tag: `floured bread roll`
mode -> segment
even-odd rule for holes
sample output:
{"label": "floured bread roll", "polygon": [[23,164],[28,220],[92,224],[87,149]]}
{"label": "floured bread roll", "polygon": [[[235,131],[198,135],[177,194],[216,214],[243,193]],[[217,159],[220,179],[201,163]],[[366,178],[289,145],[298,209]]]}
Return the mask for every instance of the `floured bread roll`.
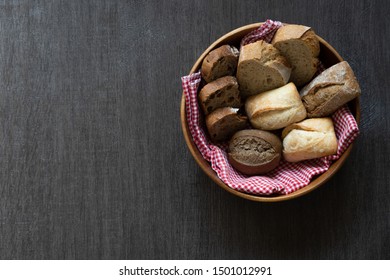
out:
{"label": "floured bread roll", "polygon": [[300,91],[301,98],[306,109],[309,117],[323,117],[328,116],[333,113],[339,108],[361,94],[361,90],[357,80],[348,62],[344,61],[336,64],[324,71],[314,79]]}
{"label": "floured bread roll", "polygon": [[286,161],[295,162],[336,154],[338,145],[332,120],[329,118],[313,118],[311,119],[307,119],[301,122],[293,124],[287,127],[282,131],[283,145],[283,156]]}
{"label": "floured bread roll", "polygon": [[296,87],[292,82],[287,85],[249,97],[246,101],[245,106],[246,112],[253,127],[264,130],[274,130],[286,127],[286,126],[295,122],[298,122],[306,118],[306,110],[302,102]]}

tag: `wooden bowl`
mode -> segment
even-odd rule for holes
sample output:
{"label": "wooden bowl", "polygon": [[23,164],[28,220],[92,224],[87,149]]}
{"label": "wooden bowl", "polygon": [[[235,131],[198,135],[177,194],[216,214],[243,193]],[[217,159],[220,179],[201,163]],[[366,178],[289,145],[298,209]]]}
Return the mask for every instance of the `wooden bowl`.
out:
{"label": "wooden bowl", "polygon": [[[223,181],[219,179],[215,172],[207,161],[203,158],[192,139],[186,119],[185,106],[185,98],[183,93],[181,104],[181,124],[185,140],[191,153],[200,167],[214,182],[227,191],[235,195],[249,200],[261,202],[275,202],[287,200],[299,197],[312,191],[327,182],[341,167],[349,155],[352,149],[352,143],[349,147],[339,159],[332,164],[326,172],[314,178],[310,183],[310,184],[294,192],[286,195],[270,196],[261,196],[240,192],[233,189],[226,185]],[[190,74],[197,72],[200,68],[204,57],[212,50],[222,45],[227,44],[238,46],[242,38],[251,31],[259,27],[263,23],[256,23],[247,25],[234,30],[224,35],[209,46],[198,59],[193,66],[190,72]],[[319,36],[317,36],[320,42],[320,59],[325,66],[327,68],[343,60],[342,58],[332,46]],[[348,105],[358,124],[360,120],[360,99],[357,98],[348,103]]]}

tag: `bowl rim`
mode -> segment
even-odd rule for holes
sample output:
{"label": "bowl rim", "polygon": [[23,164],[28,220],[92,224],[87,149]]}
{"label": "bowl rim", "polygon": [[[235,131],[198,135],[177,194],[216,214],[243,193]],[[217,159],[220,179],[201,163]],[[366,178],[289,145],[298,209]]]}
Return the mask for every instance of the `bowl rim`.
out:
{"label": "bowl rim", "polygon": [[[182,131],[184,135],[185,141],[193,157],[197,163],[206,174],[209,177],[218,185],[230,193],[245,199],[258,202],[277,202],[289,200],[302,196],[316,189],[324,184],[343,166],[352,149],[353,145],[352,143],[337,161],[333,162],[327,171],[318,176],[307,185],[296,191],[286,195],[270,196],[260,196],[242,192],[233,189],[224,183],[217,175],[211,167],[209,162],[205,160],[199,151],[191,136],[186,118],[185,105],[185,97],[183,91],[182,95],[180,108],[180,112]],[[201,63],[206,55],[219,44],[235,34],[243,32],[249,32],[259,27],[264,22],[260,22],[243,26],[235,29],[222,36],[211,44],[196,61],[191,69],[189,74],[195,73],[200,67]],[[324,39],[317,35],[320,43],[330,50],[335,55],[339,61],[345,61],[336,50],[327,42]],[[355,118],[358,125],[360,121],[360,97],[355,98],[356,106]]]}

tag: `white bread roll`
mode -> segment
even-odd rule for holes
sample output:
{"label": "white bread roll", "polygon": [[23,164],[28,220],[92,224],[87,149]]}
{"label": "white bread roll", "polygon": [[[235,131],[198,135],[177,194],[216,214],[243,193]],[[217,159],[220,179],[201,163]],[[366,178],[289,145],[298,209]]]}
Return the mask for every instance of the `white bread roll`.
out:
{"label": "white bread roll", "polygon": [[245,106],[246,112],[253,127],[263,130],[274,130],[286,127],[286,126],[295,122],[298,122],[306,118],[306,110],[302,102],[296,87],[292,82],[287,85],[249,97],[246,101]]}
{"label": "white bread roll", "polygon": [[307,119],[301,122],[293,124],[285,128],[282,133],[283,143],[283,156],[286,161],[292,162],[296,162],[304,160],[317,158],[335,154],[338,146],[333,124],[332,120],[329,118],[314,118],[310,119]]}

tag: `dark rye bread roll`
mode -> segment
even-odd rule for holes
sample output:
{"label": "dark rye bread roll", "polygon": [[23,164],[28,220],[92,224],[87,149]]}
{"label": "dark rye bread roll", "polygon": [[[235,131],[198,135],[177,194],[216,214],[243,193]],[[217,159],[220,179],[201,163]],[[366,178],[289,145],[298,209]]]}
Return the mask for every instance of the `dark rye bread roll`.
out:
{"label": "dark rye bread roll", "polygon": [[214,111],[206,116],[206,125],[210,136],[212,141],[215,142],[229,140],[232,135],[236,132],[240,130],[245,129],[248,125],[248,121],[247,117],[242,115],[238,113],[239,108],[223,107],[224,108],[219,108]]}
{"label": "dark rye bread roll", "polygon": [[220,47],[211,51],[204,59],[202,63],[201,70],[201,74],[204,80],[208,83],[217,79],[224,76],[231,76],[235,73],[238,61],[239,51],[234,46],[224,45]]}
{"label": "dark rye bread roll", "polygon": [[235,133],[229,143],[228,159],[232,166],[242,173],[249,175],[257,175],[266,173],[277,167],[281,159],[282,145],[281,140],[275,135],[269,132],[255,129],[246,129]]}
{"label": "dark rye bread roll", "polygon": [[232,76],[225,76],[207,84],[203,87],[199,94],[199,98],[200,104],[203,110],[206,115],[218,108],[225,107],[233,107],[237,108],[242,106],[240,95],[239,88],[236,78]]}

